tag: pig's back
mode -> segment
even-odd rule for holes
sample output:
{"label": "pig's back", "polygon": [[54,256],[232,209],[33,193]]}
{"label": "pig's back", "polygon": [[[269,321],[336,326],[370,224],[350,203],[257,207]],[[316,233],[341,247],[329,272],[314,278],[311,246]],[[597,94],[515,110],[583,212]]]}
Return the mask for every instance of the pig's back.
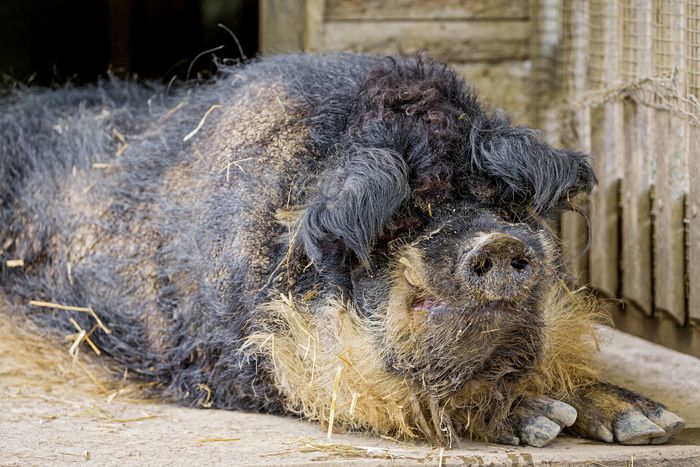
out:
{"label": "pig's back", "polygon": [[[104,350],[140,374],[171,381],[175,393],[178,387],[189,387],[201,368],[216,366],[213,361],[197,360],[194,355],[217,355],[229,348],[233,354],[275,268],[286,253],[284,241],[288,231],[276,218],[278,211],[295,207],[313,186],[336,133],[342,132],[356,88],[375,59],[351,55],[326,57],[294,56],[275,58],[225,72],[229,75],[215,83],[169,93],[165,88],[112,81],[91,88],[20,92],[2,102],[0,120],[0,246],[3,259],[23,258],[26,266],[15,269],[0,265],[0,284],[10,300],[23,310],[31,299],[94,308],[113,333],[95,333],[93,339]],[[65,313],[46,313],[30,307],[37,319],[58,329],[72,329]],[[86,330],[94,324],[90,315],[73,315]],[[192,372],[172,368],[184,361],[194,362]],[[241,393],[255,384],[242,380]]]}

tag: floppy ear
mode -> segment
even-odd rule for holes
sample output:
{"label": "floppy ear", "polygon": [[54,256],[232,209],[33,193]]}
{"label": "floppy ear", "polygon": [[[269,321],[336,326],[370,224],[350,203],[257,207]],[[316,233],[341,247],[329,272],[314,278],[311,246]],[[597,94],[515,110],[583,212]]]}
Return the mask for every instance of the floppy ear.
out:
{"label": "floppy ear", "polygon": [[470,141],[472,170],[495,180],[501,187],[501,191],[506,199],[517,200],[522,199],[531,204],[538,213],[544,213],[552,209],[577,209],[596,182],[588,155],[580,152],[557,149],[544,142],[537,131],[526,127],[516,127],[503,120],[495,119],[495,121],[474,122],[469,135]]}
{"label": "floppy ear", "polygon": [[407,177],[408,169],[401,155],[392,149],[364,147],[356,144],[342,150],[344,160],[338,168],[327,171],[321,182],[318,193],[305,208],[300,218],[299,235],[308,256],[320,271],[331,273],[342,268],[349,255],[354,255],[363,265],[368,265],[373,241],[398,208],[409,200],[411,191]]}

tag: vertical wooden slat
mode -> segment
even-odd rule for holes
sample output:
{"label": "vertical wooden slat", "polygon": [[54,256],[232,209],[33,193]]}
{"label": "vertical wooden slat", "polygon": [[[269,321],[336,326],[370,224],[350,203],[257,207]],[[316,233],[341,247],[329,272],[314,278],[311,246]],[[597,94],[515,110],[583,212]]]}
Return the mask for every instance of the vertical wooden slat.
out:
{"label": "vertical wooden slat", "polygon": [[[593,222],[589,266],[590,284],[608,296],[618,296],[619,288],[619,229],[618,208],[620,171],[620,156],[623,152],[622,123],[622,104],[618,102],[607,102],[591,110],[591,146],[595,171],[598,177],[598,184],[592,192],[590,205]],[[590,29],[591,39],[591,51],[589,65],[589,90],[596,90],[612,86],[617,82],[619,69],[620,19],[619,3],[602,0],[591,1]]]}
{"label": "vertical wooden slat", "polygon": [[[587,0],[565,0],[563,6],[563,22],[562,52],[564,56],[558,66],[561,74],[561,81],[564,85],[563,94],[564,99],[573,101],[585,95],[589,44],[588,38],[589,4]],[[561,220],[561,234],[564,258],[574,279],[580,284],[588,284],[588,255],[586,250],[588,243],[588,226],[584,218],[579,213],[565,212]],[[563,127],[560,132],[560,143],[563,147],[590,152],[590,116],[587,108],[573,110],[565,109],[562,117]]]}
{"label": "vertical wooden slat", "polygon": [[[624,132],[625,146],[623,176],[621,185],[622,237],[621,247],[622,271],[622,298],[634,304],[647,315],[651,315],[653,310],[650,195],[652,162],[655,152],[653,148],[653,110],[633,99],[629,99],[624,102]],[[631,82],[651,75],[651,39],[652,9],[651,0],[625,0],[623,4],[623,41],[622,76],[625,82]]]}
{"label": "vertical wooden slat", "polygon": [[[684,197],[687,185],[687,167],[686,140],[688,133],[686,121],[674,116],[670,112],[661,110],[656,112],[655,146],[656,150],[656,187],[652,206],[654,217],[653,259],[654,263],[654,299],[656,310],[662,311],[669,315],[679,324],[683,324],[686,319],[685,301],[684,214]],[[677,0],[654,0],[654,29],[653,52],[654,68],[656,73],[666,73],[677,72],[676,80],[679,90],[684,89],[685,81],[685,39],[684,2]]]}
{"label": "vertical wooden slat", "polygon": [[[589,222],[581,214],[574,212],[567,212],[562,215],[561,230],[564,257],[570,272],[578,284],[586,285],[590,282],[589,267],[589,255],[588,251],[589,241]],[[570,125],[569,135],[561,140],[562,146],[586,152],[591,152],[590,125],[590,113],[588,109],[583,109],[572,111],[569,116]]]}
{"label": "vertical wooden slat", "polygon": [[269,55],[287,52],[304,50],[304,30],[306,13],[303,3],[297,1],[279,0],[260,0],[259,6],[260,10],[259,21],[259,41],[262,54]]}
{"label": "vertical wooden slat", "polygon": [[[690,321],[700,326],[700,144],[700,127],[695,123],[689,127],[689,150],[688,154],[689,170],[689,189],[687,199],[686,217],[688,222],[687,249],[688,297],[688,309]],[[688,5],[687,18],[687,34],[688,94],[700,99],[700,0],[691,0]]]}
{"label": "vertical wooden slat", "polygon": [[331,27],[333,26],[324,24],[325,10],[325,0],[306,0],[305,5],[306,15],[305,24],[304,47],[307,52],[316,52],[322,50],[324,46],[324,39],[323,35],[325,27]]}
{"label": "vertical wooden slat", "polygon": [[551,102],[552,94],[555,90],[556,51],[561,39],[561,22],[562,0],[533,0],[530,4],[530,17],[531,27],[530,52],[532,59],[531,91],[533,96],[532,117],[533,125],[541,129],[552,143],[558,131],[558,122],[555,118],[551,108]]}
{"label": "vertical wooden slat", "polygon": [[529,0],[327,0],[325,16],[327,20],[335,21],[340,20],[362,20],[366,21],[430,19],[449,20],[474,19],[495,19],[508,18],[523,19],[528,17]]}

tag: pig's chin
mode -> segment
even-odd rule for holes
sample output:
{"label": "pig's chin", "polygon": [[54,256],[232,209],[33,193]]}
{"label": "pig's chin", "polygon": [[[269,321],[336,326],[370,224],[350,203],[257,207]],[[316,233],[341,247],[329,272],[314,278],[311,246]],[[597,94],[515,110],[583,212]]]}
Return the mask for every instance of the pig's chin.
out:
{"label": "pig's chin", "polygon": [[461,306],[455,306],[447,303],[436,298],[427,298],[424,297],[415,299],[411,306],[413,312],[419,312],[426,313],[431,317],[437,318],[443,316],[458,315],[462,315],[466,313],[477,314],[483,319],[494,318],[503,313],[512,313],[517,312],[517,305],[510,302],[498,300],[476,305],[472,305],[467,307]]}
{"label": "pig's chin", "polygon": [[456,309],[444,302],[431,298],[421,298],[414,301],[411,307],[413,311],[432,313],[450,313]]}

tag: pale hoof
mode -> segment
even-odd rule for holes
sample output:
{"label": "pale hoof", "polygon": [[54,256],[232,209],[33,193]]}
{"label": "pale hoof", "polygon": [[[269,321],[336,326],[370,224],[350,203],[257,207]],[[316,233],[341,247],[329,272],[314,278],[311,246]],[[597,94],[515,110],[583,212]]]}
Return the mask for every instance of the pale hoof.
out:
{"label": "pale hoof", "polygon": [[521,444],[537,447],[542,447],[553,441],[558,435],[562,428],[560,425],[544,416],[537,416],[526,421],[520,429],[520,438]]}
{"label": "pale hoof", "polygon": [[651,439],[651,444],[662,444],[668,442],[673,436],[684,428],[685,422],[681,417],[665,409],[661,409],[659,416],[649,416],[650,420],[663,429],[666,433],[666,435]]}
{"label": "pale hoof", "polygon": [[542,397],[538,399],[543,405],[543,414],[548,418],[563,427],[568,427],[573,425],[577,418],[577,412],[575,408],[568,404],[557,400],[546,397]]}
{"label": "pale hoof", "polygon": [[620,414],[613,423],[613,428],[615,440],[621,444],[638,445],[649,444],[653,438],[659,438],[665,436],[666,432],[660,427],[651,421],[638,410],[632,410]]}

